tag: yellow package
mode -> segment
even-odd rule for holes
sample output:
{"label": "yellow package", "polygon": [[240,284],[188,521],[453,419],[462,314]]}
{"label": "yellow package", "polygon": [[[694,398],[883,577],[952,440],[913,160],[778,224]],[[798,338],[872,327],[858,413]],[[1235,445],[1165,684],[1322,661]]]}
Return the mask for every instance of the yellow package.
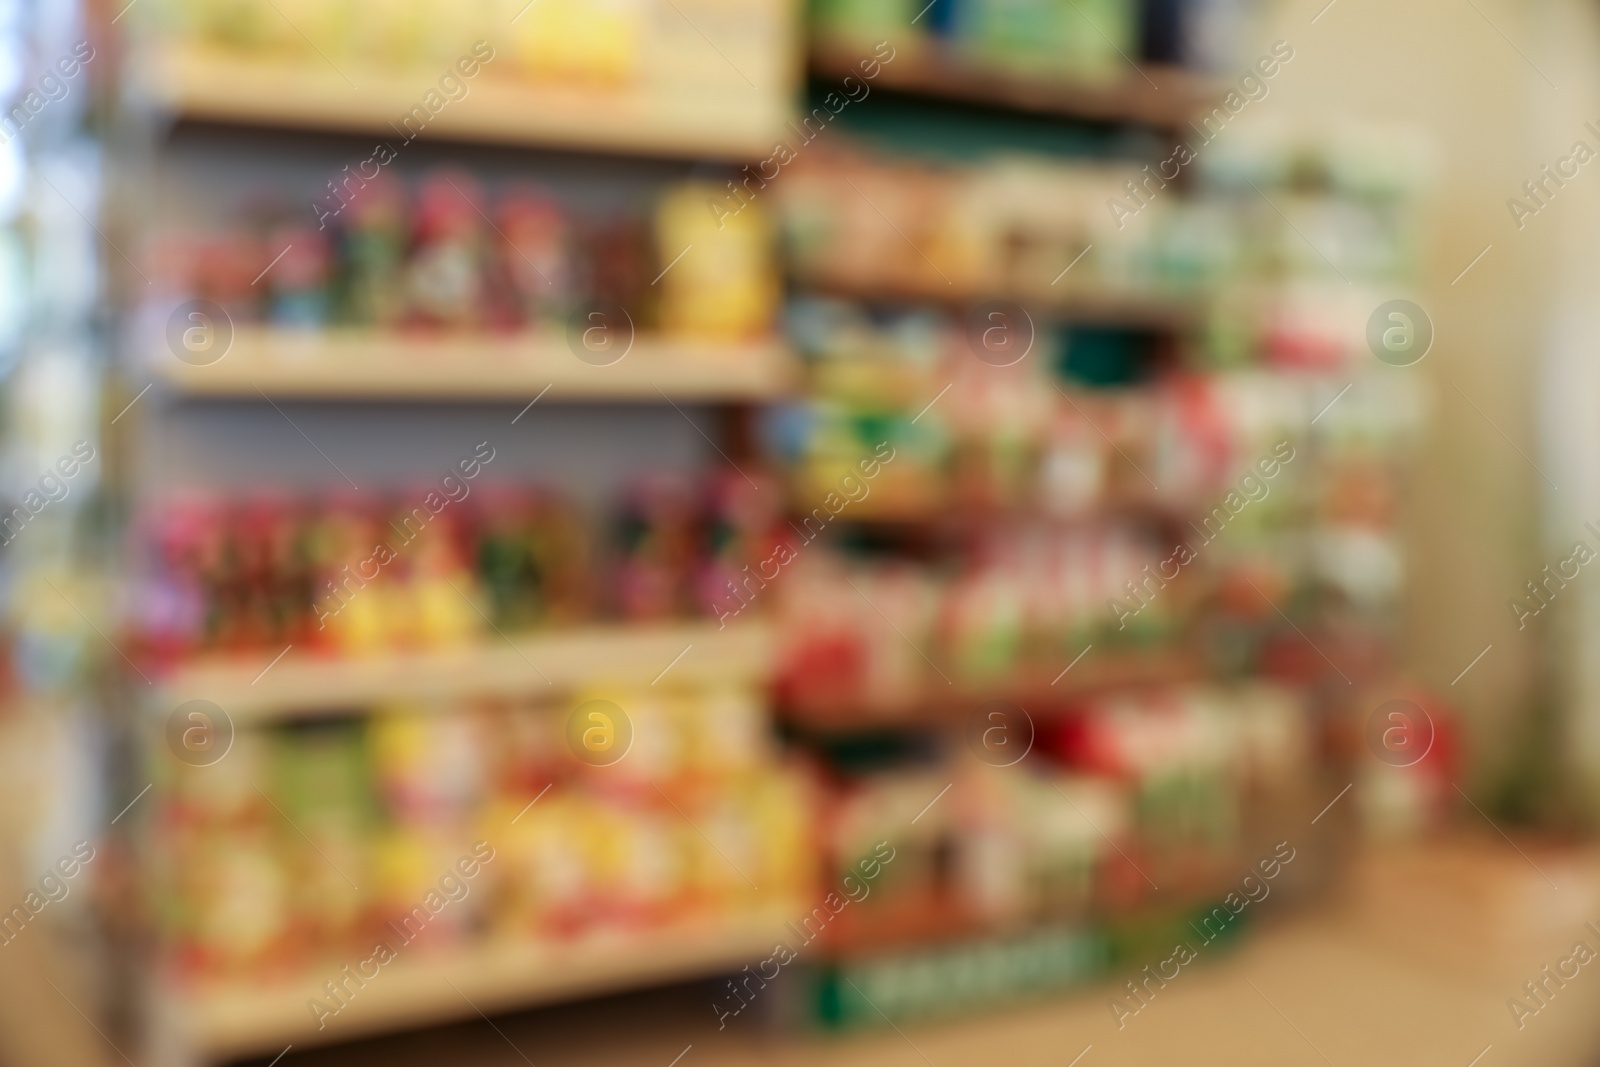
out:
{"label": "yellow package", "polygon": [[261,33],[260,44],[265,49],[286,55],[299,55],[308,63],[313,61],[326,70],[319,52],[337,64],[345,56],[355,17],[353,0],[256,0],[253,24]]}
{"label": "yellow package", "polygon": [[402,921],[408,911],[421,902],[437,877],[434,850],[430,842],[409,828],[394,828],[381,833],[373,842],[371,848],[371,885],[369,889],[381,919],[395,924],[395,935],[405,938],[416,936],[426,924],[406,926]]}
{"label": "yellow package", "polygon": [[602,772],[596,781],[606,785],[648,786],[652,782],[665,782],[681,772],[686,759],[686,734],[681,703],[666,692],[645,688],[597,687],[576,693],[566,715],[594,701],[594,709],[586,709],[578,722],[567,718],[567,743],[576,758]]}
{"label": "yellow package", "polygon": [[678,817],[672,812],[662,813],[635,807],[626,813],[625,846],[618,887],[620,897],[631,914],[647,921],[667,921],[673,905],[679,901],[685,890],[686,871],[683,856],[674,839],[671,820]]}
{"label": "yellow package", "polygon": [[759,875],[751,873],[767,901],[774,902],[789,898],[801,898],[810,892],[816,881],[816,846],[810,829],[813,824],[811,791],[804,776],[782,768],[766,775],[754,784],[748,805],[755,822],[759,854]]}
{"label": "yellow package", "polygon": [[705,838],[696,837],[695,880],[706,904],[715,911],[753,907],[762,868],[759,829],[755,813],[747,806],[748,794],[723,794],[710,796],[707,802],[688,813]]}
{"label": "yellow package", "polygon": [[431,23],[426,6],[413,3],[396,3],[392,0],[351,0],[352,14],[346,47],[346,52],[368,67],[391,70],[412,68],[421,65],[427,53]]}
{"label": "yellow package", "polygon": [[758,767],[769,753],[764,705],[759,692],[750,686],[729,684],[710,687],[700,692],[686,702],[690,729],[691,764],[698,773],[709,775],[733,773]]}
{"label": "yellow package", "polygon": [[208,961],[224,969],[240,969],[261,963],[266,956],[281,946],[290,926],[290,899],[289,876],[265,832],[208,835],[195,839],[193,853],[187,857],[189,872],[184,894],[188,899],[192,936]]}
{"label": "yellow package", "polygon": [[469,642],[479,635],[484,623],[470,602],[462,596],[462,591],[471,594],[473,584],[469,575],[460,571],[453,580],[444,575],[419,577],[411,588],[413,610],[417,628],[414,637],[423,647],[447,647]]}
{"label": "yellow package", "polygon": [[587,843],[596,830],[592,815],[592,804],[583,797],[547,797],[524,816],[523,823],[532,820],[527,845],[525,875],[528,879],[529,893],[537,908],[541,924],[571,925],[588,911],[596,889],[595,852],[604,853],[604,848],[594,849]]}
{"label": "yellow package", "polygon": [[493,841],[495,856],[480,876],[490,903],[490,924],[497,929],[538,935],[543,929],[544,916],[538,869],[540,850],[545,834],[541,816],[534,814],[548,802],[557,803],[553,791],[532,808],[526,808],[526,802],[516,803],[504,799],[495,801],[484,809],[478,833],[480,839]]}
{"label": "yellow package", "polygon": [[393,595],[369,583],[365,588],[344,592],[341,607],[340,600],[332,598],[323,601],[324,607],[338,607],[337,614],[322,616],[323,623],[331,633],[334,644],[343,652],[350,655],[370,654],[387,646],[393,639],[390,621],[402,617],[393,614],[393,605],[386,603]]}
{"label": "yellow package", "polygon": [[649,8],[643,0],[539,0],[524,10],[510,28],[513,35],[511,50],[519,65],[537,80],[592,86],[621,86],[637,80],[642,67],[642,50]]}
{"label": "yellow package", "polygon": [[757,339],[770,335],[779,297],[779,284],[774,261],[772,231],[758,201],[735,213],[713,211],[711,206],[727,195],[725,190],[705,181],[679,184],[660,199],[655,222],[661,276],[661,320],[663,332],[679,336],[733,341]]}

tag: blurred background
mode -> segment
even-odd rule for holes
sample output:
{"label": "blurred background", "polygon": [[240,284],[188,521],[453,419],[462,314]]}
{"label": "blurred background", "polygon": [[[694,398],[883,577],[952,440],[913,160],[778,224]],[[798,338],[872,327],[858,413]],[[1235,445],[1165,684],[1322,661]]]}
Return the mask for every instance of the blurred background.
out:
{"label": "blurred background", "polygon": [[1597,313],[1600,23],[1591,4],[1342,0],[2,0],[0,32],[0,1065],[629,1064],[1593,1064],[1600,1061],[1600,656]]}

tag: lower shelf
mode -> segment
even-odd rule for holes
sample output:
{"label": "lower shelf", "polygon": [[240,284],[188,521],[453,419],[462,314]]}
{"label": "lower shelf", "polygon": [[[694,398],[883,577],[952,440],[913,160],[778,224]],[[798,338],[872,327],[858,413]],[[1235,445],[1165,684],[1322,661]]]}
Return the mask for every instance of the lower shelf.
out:
{"label": "lower shelf", "polygon": [[223,707],[237,725],[289,715],[371,706],[387,702],[450,699],[476,695],[558,692],[573,686],[601,683],[645,685],[664,676],[674,682],[713,679],[761,679],[771,657],[771,630],[753,619],[748,625],[720,629],[714,624],[698,621],[585,626],[504,636],[492,634],[460,647],[425,650],[393,650],[346,657],[291,650],[275,661],[269,652],[197,660],[171,672],[154,707],[163,714],[183,701],[202,698]]}
{"label": "lower shelf", "polygon": [[172,389],[194,397],[261,399],[421,400],[496,401],[519,406],[550,388],[552,399],[659,403],[664,396],[688,402],[757,401],[782,396],[791,385],[794,371],[787,351],[779,341],[729,342],[640,336],[615,364],[594,366],[579,360],[558,334],[497,335],[478,333],[428,335],[346,328],[307,331],[239,326],[225,357],[210,365],[190,365],[157,350],[152,364]]}
{"label": "lower shelf", "polygon": [[769,954],[786,921],[799,913],[799,902],[734,919],[646,933],[610,934],[567,942],[498,944],[449,952],[401,954],[352,995],[341,1012],[318,1020],[307,1001],[322,994],[321,983],[340,974],[334,963],[293,980],[262,984],[214,984],[185,989],[173,983],[162,992],[161,1012],[168,1042],[183,1050],[187,1059],[211,1062],[257,1054],[274,1055],[290,1044],[300,1048],[538,1005],[736,970]]}

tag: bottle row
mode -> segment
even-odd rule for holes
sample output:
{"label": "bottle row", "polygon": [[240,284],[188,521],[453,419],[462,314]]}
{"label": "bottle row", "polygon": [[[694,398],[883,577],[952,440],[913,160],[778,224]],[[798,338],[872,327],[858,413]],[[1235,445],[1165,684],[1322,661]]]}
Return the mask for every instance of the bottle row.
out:
{"label": "bottle row", "polygon": [[747,564],[766,555],[775,522],[776,491],[763,495],[732,472],[696,490],[668,478],[641,481],[607,509],[593,514],[555,491],[521,490],[446,478],[441,489],[421,488],[378,505],[349,495],[312,499],[261,494],[246,500],[190,498],[153,507],[139,522],[135,646],[157,661],[204,653],[295,646],[356,654],[383,648],[452,645],[492,633],[604,620],[643,622],[708,616],[721,591]]}
{"label": "bottle row", "polygon": [[[1109,526],[1064,531],[1016,529],[990,535],[942,566],[850,557],[825,549],[801,549],[801,558],[776,579],[784,622],[776,689],[786,707],[834,720],[860,714],[893,717],[917,710],[925,700],[943,700],[943,692],[1025,696],[1051,693],[1050,684],[1091,645],[1095,656],[1072,682],[1099,673],[1106,658],[1141,649],[1176,659],[1184,636],[1216,592],[1217,573],[1203,557],[1180,567],[1170,558],[1164,542],[1137,527]],[[759,604],[764,591],[747,583],[738,590],[745,600],[730,598],[734,615],[746,604]],[[1279,561],[1260,560],[1257,567],[1281,584],[1287,579]]]}
{"label": "bottle row", "polygon": [[1018,706],[982,705],[955,751],[895,757],[830,775],[823,816],[822,877],[838,876],[875,841],[887,839],[898,852],[852,933],[870,939],[874,922],[894,925],[896,914],[937,904],[945,923],[998,927],[1063,920],[1082,921],[1125,913],[1152,898],[1152,879],[1170,904],[1213,890],[1251,832],[1254,800],[1291,794],[1317,756],[1302,693],[1273,685],[1253,683],[1229,686],[1170,688],[1085,700],[1063,719],[1033,721]]}
{"label": "bottle row", "polygon": [[[1306,158],[1256,139],[1187,156],[1199,177],[1149,162],[1082,162],[1019,152],[975,164],[889,156],[843,139],[804,146],[775,171],[747,168],[735,189],[721,197],[731,221],[769,196],[776,200],[788,263],[798,284],[867,299],[918,299],[942,303],[998,298],[1021,303],[1042,319],[1055,310],[1138,326],[1206,325],[1208,351],[1232,364],[1261,360],[1335,367],[1362,350],[1366,315],[1409,273],[1418,253],[1418,235],[1403,222],[1413,172],[1403,165],[1326,171],[1322,156]],[[1217,299],[1226,313],[1205,317],[1206,304]]]}
{"label": "bottle row", "polygon": [[917,518],[981,514],[1081,517],[1108,509],[1140,510],[1180,519],[1198,518],[1233,493],[1256,497],[1249,526],[1282,527],[1289,501],[1309,503],[1321,521],[1387,528],[1394,515],[1392,460],[1417,433],[1425,407],[1415,382],[1336,379],[1283,367],[1204,373],[1174,368],[1164,347],[1125,332],[1080,328],[1052,331],[1010,312],[1000,312],[983,330],[1011,332],[1009,363],[991,363],[973,325],[939,311],[870,311],[845,301],[804,299],[789,305],[790,332],[808,370],[809,399],[779,411],[770,421],[770,447],[792,471],[798,505],[820,500],[886,440],[894,455],[849,513],[860,517]]}
{"label": "bottle row", "polygon": [[720,223],[706,205],[717,190],[707,182],[667,186],[650,212],[615,211],[582,216],[543,189],[512,184],[489,193],[471,174],[458,170],[436,171],[410,186],[384,172],[368,178],[347,168],[293,207],[266,193],[239,207],[234,223],[209,231],[177,231],[159,237],[155,254],[167,295],[212,300],[237,321],[298,328],[339,326],[446,331],[561,330],[582,319],[584,309],[608,304],[624,307],[635,329],[706,339],[741,340],[769,335],[779,290],[768,229],[758,210]]}
{"label": "bottle row", "polygon": [[[643,623],[777,614],[796,639],[794,678],[807,689],[850,694],[905,692],[924,662],[875,628],[856,602],[863,594],[950,674],[972,682],[1036,672],[1089,644],[1140,645],[1181,634],[1238,575],[1282,592],[1319,580],[1362,605],[1392,600],[1401,579],[1395,473],[1381,460],[1316,461],[1285,440],[1240,464],[1244,474],[1180,505],[1089,511],[1111,466],[1143,462],[1080,432],[1053,440],[1036,467],[1026,453],[964,449],[948,455],[884,442],[851,464],[848,452],[807,452],[804,469],[818,488],[811,507],[785,515],[780,481],[763,476],[753,485],[732,471],[698,492],[666,477],[642,480],[607,507],[581,506],[557,491],[452,482],[456,491],[394,494],[382,506],[345,496],[188,499],[153,508],[138,522],[137,586],[128,645],[152,663],[286,646],[356,656],[386,649],[447,647],[505,633],[599,622]],[[1041,488],[1024,507],[1000,508],[1014,502],[1024,474]],[[945,563],[933,567],[918,546],[938,548]],[[1132,496],[1136,466],[1118,475]],[[894,545],[911,552],[893,560],[881,553]]]}

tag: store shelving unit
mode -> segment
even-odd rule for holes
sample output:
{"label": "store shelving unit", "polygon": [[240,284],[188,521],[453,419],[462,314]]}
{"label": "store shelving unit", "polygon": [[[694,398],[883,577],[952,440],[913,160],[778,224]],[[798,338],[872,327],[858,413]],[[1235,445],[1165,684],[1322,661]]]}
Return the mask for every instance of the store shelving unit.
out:
{"label": "store shelving unit", "polygon": [[171,390],[190,397],[289,398],[363,400],[490,400],[537,394],[549,387],[553,401],[659,401],[665,396],[680,402],[757,402],[783,396],[794,384],[792,362],[783,343],[773,340],[733,345],[638,337],[617,362],[602,366],[578,361],[562,336],[434,336],[355,330],[304,332],[248,327],[239,331],[227,355],[217,363],[199,367],[174,360],[162,350],[152,354],[151,364]]}
{"label": "store shelving unit", "polygon": [[[670,432],[700,448],[702,428],[745,426],[751,407],[787,396],[797,383],[793,360],[780,337],[733,340],[639,334],[606,366],[578,358],[563,332],[454,334],[345,328],[298,330],[240,322],[222,359],[200,367],[173,358],[161,336],[131,335],[122,369],[130,398],[154,378],[157,387],[115,429],[141,441],[167,411],[185,412],[207,433],[232,411],[247,419],[293,403],[378,420],[470,420],[487,405],[540,403],[520,433],[553,405],[583,404],[572,447],[583,447],[584,419],[599,419],[595,433]],[[660,926],[606,926],[602,931],[545,939],[508,935],[410,948],[324,1032],[306,1005],[326,977],[316,967],[258,977],[191,974],[163,962],[138,1000],[151,1063],[195,1065],[424,1025],[731,970],[770,951],[773,932],[802,907],[773,890],[715,916],[692,913]],[[711,621],[599,623],[503,634],[489,627],[463,644],[354,653],[292,646],[276,661],[268,648],[144,666],[155,683],[127,688],[152,747],[171,709],[190,699],[217,704],[240,731],[268,730],[402,702],[437,715],[482,699],[561,701],[587,686],[673,687],[758,686],[772,673],[773,635],[759,620],[724,629]],[[593,171],[614,182],[632,159],[651,175],[763,158],[793,110],[798,32],[795,5],[779,0],[727,9],[731,25],[753,34],[761,48],[737,50],[741,65],[694,71],[666,90],[649,78],[613,84],[533,78],[514,68],[511,25],[495,26],[496,56],[419,136],[418,159],[395,170],[432,166],[455,146],[535,175],[541,165]],[[395,127],[441,75],[429,64],[377,66],[315,53],[266,55],[205,44],[148,24],[134,29],[124,89],[129,110],[155,117],[150,157],[174,168],[205,163],[204,152],[173,151],[161,138],[211,129],[267,133],[279,143],[366,144],[368,136],[403,145]],[[166,471],[136,464],[125,492],[134,511],[169,488]],[[676,43],[723,64],[688,15],[665,8]],[[340,484],[287,453],[272,458],[306,484]],[[659,405],[668,417],[635,432],[640,405]],[[738,442],[708,440],[708,462],[724,463],[712,449],[740,454]],[[689,407],[681,423],[668,404]],[[140,833],[133,817],[118,828]]]}
{"label": "store shelving unit", "polygon": [[[620,362],[598,367],[578,359],[562,335],[436,335],[336,328],[315,332],[241,325],[220,362],[192,367],[155,345],[131,354],[128,366],[161,382],[156,398],[229,410],[283,400],[375,413],[481,402],[623,404],[682,403],[722,407],[747,432],[753,405],[804,395],[805,376],[782,339],[704,343],[640,335]],[[724,629],[707,621],[603,626],[480,637],[460,646],[343,656],[297,648],[272,661],[274,649],[175,664],[141,700],[153,719],[186,700],[205,699],[225,708],[240,729],[341,714],[375,704],[536,695],[607,683],[647,686],[671,664],[673,682],[771,679],[783,633],[747,617]],[[816,903],[799,899],[708,922],[565,940],[468,945],[402,957],[339,1017],[341,1039],[731,970],[769,953],[776,928]],[[486,72],[426,135],[429,140],[672,159],[743,162],[768,156],[792,107],[790,83],[733,92],[656,93],[637,88],[557,88],[507,80]],[[136,96],[170,118],[216,125],[385,137],[418,95],[416,78],[310,60],[270,60],[170,43],[140,54],[132,72]],[[1206,679],[1208,664],[1195,644],[1169,640],[1154,647],[1108,648],[1074,668],[979,685],[913,687],[891,705],[864,708],[842,699],[790,703],[776,714],[798,733],[835,736],[876,732],[957,733],[979,703],[999,698],[1030,709],[1055,709],[1091,695],[1132,694]],[[1110,84],[1044,82],[979,70],[942,51],[906,49],[876,83],[888,93],[1060,121],[1178,127],[1207,99],[1207,83],[1179,69],[1146,66]],[[160,978],[150,995],[157,1046],[167,1062],[190,1064],[314,1044],[323,1038],[305,1001],[325,975],[311,972],[259,982]],[[1184,291],[1100,292],[1044,283],[1030,292],[984,292],[798,277],[792,289],[874,306],[934,306],[961,314],[990,299],[1017,301],[1054,325],[1101,325],[1158,335],[1177,346],[1200,330],[1208,310],[1203,295]],[[947,900],[928,900],[906,910],[898,927],[842,929],[821,960],[894,981],[900,952],[915,966],[920,948],[954,941],[979,946],[999,935]],[[875,515],[865,508],[845,522],[874,528],[881,540],[939,542],[1030,517],[974,507]],[[1093,974],[1106,950],[1097,930],[1050,930],[1064,976]],[[1173,525],[1186,504],[1124,495],[1058,524],[1125,514]],[[821,51],[808,68],[823,80],[854,72],[854,58]],[[782,34],[800,40],[791,5],[777,3]],[[891,399],[910,413],[929,399],[913,389]],[[959,943],[940,966],[965,967]]]}
{"label": "store shelving unit", "polygon": [[[920,817],[925,838],[935,834],[915,793],[930,797],[956,783],[944,805],[960,804],[962,784],[970,784],[973,807],[950,819],[974,818],[996,786],[979,773],[961,782],[975,723],[985,701],[1001,701],[1025,712],[1046,757],[1085,775],[1106,774],[1150,825],[1105,857],[1109,876],[1071,912],[1019,911],[997,919],[955,892],[907,895],[838,924],[818,963],[807,1001],[815,1023],[837,1027],[943,1016],[953,1009],[1038,995],[1040,989],[1088,981],[1104,974],[1107,961],[1136,947],[1189,937],[1184,920],[1227,894],[1263,838],[1294,821],[1303,827],[1319,812],[1311,800],[1326,784],[1331,757],[1309,745],[1292,781],[1225,777],[1214,795],[1237,788],[1239,821],[1219,835],[1182,838],[1194,795],[1184,793],[1208,772],[1174,753],[1201,751],[1200,730],[1176,741],[1154,722],[1189,700],[1227,705],[1231,687],[1271,679],[1293,711],[1288,727],[1312,736],[1345,709],[1360,686],[1382,676],[1387,666],[1360,635],[1319,628],[1304,613],[1305,604],[1265,604],[1238,576],[1287,573],[1296,592],[1308,591],[1307,567],[1275,557],[1303,537],[1317,504],[1294,503],[1291,517],[1267,525],[1274,542],[1255,560],[1234,557],[1211,584],[1189,573],[1184,590],[1162,593],[1164,609],[1183,591],[1211,611],[1198,625],[1134,639],[1110,625],[1085,624],[1048,673],[1039,673],[1024,622],[1030,601],[1000,577],[989,587],[972,577],[962,604],[951,594],[927,626],[888,635],[884,664],[859,667],[823,641],[803,666],[835,667],[841,677],[864,679],[858,696],[811,684],[800,667],[786,680],[780,716],[794,735],[836,763],[842,824],[870,818],[869,796],[881,810]],[[860,118],[861,152],[841,154],[841,165],[860,169],[838,196],[866,200],[881,220],[861,213],[863,228],[883,221],[883,252],[873,261],[838,254],[831,242],[848,248],[823,222],[833,174],[796,196],[794,292],[852,306],[850,313],[829,306],[807,321],[809,350],[817,354],[811,386],[850,415],[823,414],[831,431],[850,441],[857,425],[888,426],[899,411],[926,412],[948,377],[977,393],[995,379],[920,371],[962,349],[960,331],[978,305],[994,300],[1025,308],[1039,329],[1108,327],[1085,332],[1143,334],[1124,349],[1162,370],[1183,370],[1189,385],[1230,374],[1226,363],[1192,359],[1208,341],[1214,314],[1238,315],[1246,284],[1223,271],[1223,291],[1184,288],[1177,280],[1108,292],[1093,280],[1095,261],[1064,277],[1032,270],[1010,289],[987,275],[980,289],[939,253],[979,244],[969,231],[924,220],[947,207],[930,188],[989,153],[1060,151],[1060,158],[1115,166],[1125,144],[1096,139],[1083,125],[1133,125],[1163,133],[1178,131],[1221,100],[1222,89],[1190,71],[1142,63],[1109,82],[1089,83],[1037,78],[971,63],[928,28],[917,43],[897,41],[898,56],[873,79],[873,92],[885,95],[882,112]],[[1003,533],[1030,523],[1053,530],[1127,520],[1174,543],[1194,538],[1187,521],[1205,513],[1229,486],[1203,500],[1168,490],[1142,496],[1149,478],[1127,477],[1112,452],[1105,468],[1118,488],[1068,516],[943,498],[932,506],[899,508],[870,497],[848,518],[866,559],[938,574],[923,585],[885,581],[886,593],[923,626],[915,598],[949,593],[942,574],[975,571],[1010,548]],[[1153,705],[1145,736],[1128,744],[1151,763],[1109,771],[1095,766],[1104,754],[1089,737],[1101,722],[1133,719]],[[1032,234],[1021,221],[1008,233],[1019,246],[1056,239],[1062,267],[1091,240],[1106,245],[1123,237],[1093,223],[1080,224],[1076,244],[1048,229],[1052,216]],[[815,48],[809,62],[817,98],[854,73],[860,49]],[[983,675],[986,654],[1029,665],[987,682],[966,682],[945,653],[975,646],[973,674]],[[968,409],[941,429],[957,442],[949,451],[975,471],[994,456],[961,421]],[[1306,455],[1314,453],[1318,427],[1307,428],[1321,401],[1295,420],[1281,394],[1268,402]],[[1109,452],[1152,445],[1155,420],[1121,423],[1139,442],[1100,433]],[[806,488],[807,498],[821,498],[841,446],[830,440]],[[939,863],[961,852],[959,827],[918,856]],[[919,208],[894,217],[872,190],[892,188]],[[939,342],[900,345],[893,331],[937,328],[946,331]],[[1118,392],[1150,392],[1149,375],[1135,373],[1113,379]],[[1297,469],[1306,501],[1317,501],[1311,457]],[[1023,841],[1031,817],[1015,817],[994,836]],[[1325,841],[1323,877],[1333,878],[1341,843]],[[1193,174],[1166,196],[1174,208],[1196,190]],[[1004,875],[1020,880],[1038,876],[1027,864],[1015,864]],[[935,139],[941,116],[948,116],[951,138]],[[1086,373],[1079,401],[1097,390]],[[1119,483],[1134,485],[1141,497],[1125,498]],[[1250,373],[1285,374],[1284,368],[1251,367]],[[894,312],[941,312],[896,320]],[[871,276],[875,264],[889,264],[885,277]],[[1074,819],[1069,811],[1053,823],[1057,830]],[[896,358],[919,368],[902,374]],[[1309,373],[1296,386],[1310,393]],[[1044,377],[1035,384],[1051,400]],[[886,783],[874,793],[874,775]],[[934,437],[926,422],[916,430]]]}

